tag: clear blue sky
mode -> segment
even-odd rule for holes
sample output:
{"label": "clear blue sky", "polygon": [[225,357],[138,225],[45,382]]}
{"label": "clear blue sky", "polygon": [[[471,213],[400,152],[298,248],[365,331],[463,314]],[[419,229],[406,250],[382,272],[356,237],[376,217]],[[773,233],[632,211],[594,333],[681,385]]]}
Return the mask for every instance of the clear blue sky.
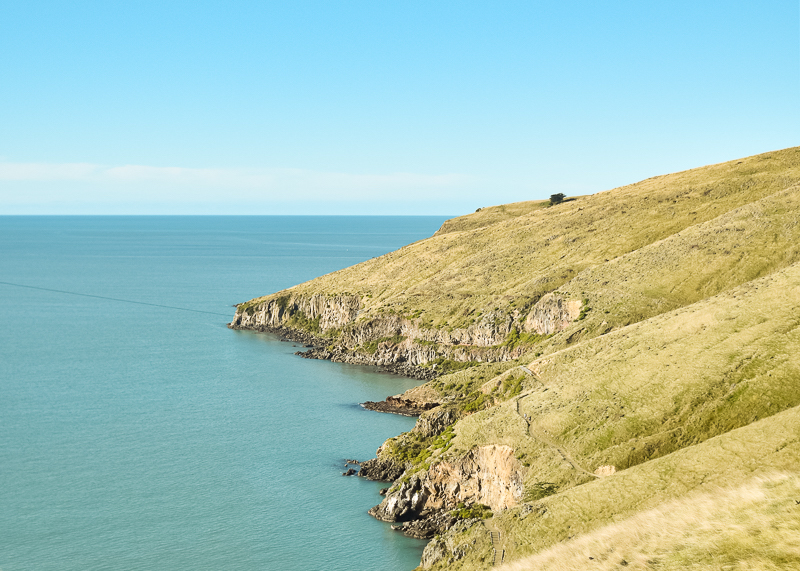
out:
{"label": "clear blue sky", "polygon": [[796,1],[564,2],[560,1],[280,2],[65,2],[4,2],[0,31],[0,213],[461,214],[491,204],[601,191],[648,177],[800,144],[800,4]]}

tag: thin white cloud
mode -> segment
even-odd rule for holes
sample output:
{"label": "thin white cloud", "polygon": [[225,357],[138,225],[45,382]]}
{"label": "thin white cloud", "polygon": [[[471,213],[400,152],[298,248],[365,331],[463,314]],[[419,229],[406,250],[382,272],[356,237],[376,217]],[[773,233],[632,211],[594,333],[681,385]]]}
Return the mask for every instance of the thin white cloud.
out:
{"label": "thin white cloud", "polygon": [[438,174],[434,175],[411,173],[363,174],[316,171],[300,169],[215,169],[172,167],[159,167],[139,165],[110,166],[86,163],[22,163],[0,162],[0,181],[35,182],[78,182],[117,185],[123,183],[157,183],[167,186],[207,186],[219,188],[240,189],[284,190],[308,188],[344,189],[359,190],[406,189],[412,192],[414,188],[446,188],[463,186],[471,181],[470,177],[457,174]]}
{"label": "thin white cloud", "polygon": [[457,204],[468,204],[458,209],[470,208],[484,192],[476,178],[458,174],[434,174],[402,173],[368,174],[316,171],[300,169],[212,169],[132,165],[112,166],[87,163],[17,163],[0,161],[0,214],[117,213],[315,213],[390,213],[455,212]]}

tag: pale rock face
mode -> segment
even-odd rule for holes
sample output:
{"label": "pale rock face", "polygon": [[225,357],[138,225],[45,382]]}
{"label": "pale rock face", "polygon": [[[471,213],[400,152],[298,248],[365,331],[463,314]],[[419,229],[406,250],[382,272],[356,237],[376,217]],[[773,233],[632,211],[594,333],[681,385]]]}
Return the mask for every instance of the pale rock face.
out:
{"label": "pale rock face", "polygon": [[442,462],[431,467],[428,471],[428,481],[426,486],[430,491],[425,508],[452,508],[460,502],[485,504],[495,511],[503,510],[518,505],[523,495],[522,466],[514,456],[512,447],[502,445],[490,445],[476,448],[454,463]]}
{"label": "pale rock face", "polygon": [[426,472],[414,475],[398,489],[388,494],[381,504],[371,509],[369,513],[379,519],[386,521],[404,521],[416,518],[421,512],[429,510],[453,509],[461,502],[467,504],[480,503],[488,506],[495,512],[519,505],[523,495],[523,484],[522,465],[514,456],[512,447],[502,445],[489,445],[475,448],[456,461],[437,463]]}
{"label": "pale rock face", "polygon": [[582,305],[581,300],[568,300],[558,295],[550,293],[544,296],[536,303],[525,321],[524,328],[525,332],[535,332],[542,335],[547,335],[557,333],[563,330],[579,317]]}
{"label": "pale rock face", "polygon": [[[517,358],[522,352],[522,348],[509,349],[501,346],[520,318],[517,312],[510,314],[501,311],[489,312],[468,327],[450,330],[423,328],[412,320],[396,315],[385,315],[357,321],[362,304],[360,297],[355,295],[336,295],[315,294],[308,296],[279,297],[267,300],[245,311],[237,310],[231,324],[234,329],[264,330],[283,327],[297,312],[302,312],[307,319],[314,320],[318,317],[320,330],[324,333],[333,329],[343,330],[336,343],[343,350],[352,351],[369,342],[399,336],[406,337],[401,343],[380,342],[374,354],[360,358],[370,364],[385,365],[396,363],[406,363],[410,365],[422,365],[440,357],[460,361],[503,361]],[[429,343],[425,344],[414,343],[414,339]]]}
{"label": "pale rock face", "polygon": [[356,296],[328,296],[321,294],[315,294],[309,297],[292,298],[282,305],[278,299],[271,299],[255,307],[251,313],[242,312],[237,309],[232,325],[238,328],[249,329],[258,329],[266,327],[280,327],[296,312],[301,311],[309,319],[313,320],[320,316],[320,327],[323,332],[333,328],[340,328],[356,319],[360,306],[360,298]]}
{"label": "pale rock face", "polygon": [[606,466],[601,466],[597,468],[594,472],[594,474],[600,477],[605,477],[613,475],[616,473],[616,467],[612,465],[604,465]]}
{"label": "pale rock face", "polygon": [[477,543],[474,539],[468,543],[456,540],[453,538],[459,538],[459,534],[467,530],[473,524],[475,520],[464,520],[455,524],[451,529],[449,533],[436,537],[428,543],[423,552],[421,562],[422,568],[429,568],[440,561],[445,560],[451,563],[463,558],[466,554]]}

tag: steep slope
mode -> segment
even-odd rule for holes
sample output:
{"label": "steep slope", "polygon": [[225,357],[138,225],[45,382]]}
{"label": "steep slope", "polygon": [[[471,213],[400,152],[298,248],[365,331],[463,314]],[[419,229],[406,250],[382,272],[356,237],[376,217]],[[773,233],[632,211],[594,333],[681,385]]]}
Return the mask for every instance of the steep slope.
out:
{"label": "steep slope", "polygon": [[752,478],[743,484],[702,493],[692,493],[621,521],[593,531],[503,567],[503,571],[584,571],[589,564],[592,570],[602,571],[618,570],[621,566],[630,569],[658,569],[664,571],[735,569],[800,569],[800,513],[796,498],[800,497],[800,475],[779,473]]}
{"label": "steep slope", "polygon": [[796,407],[779,414],[633,468],[509,510],[488,520],[455,527],[429,544],[423,556],[423,569],[488,569],[493,562],[492,543],[488,531],[501,532],[495,549],[506,550],[506,562],[534,553],[634,514],[655,508],[663,503],[702,492],[714,494],[721,488],[745,485],[755,476],[769,476],[777,472],[785,472],[797,476],[800,463],[800,409]]}
{"label": "steep slope", "polygon": [[[715,296],[532,361],[520,383],[521,394],[504,400],[497,388],[512,371],[483,383],[483,389],[499,403],[463,418],[451,429],[446,448],[435,441],[407,467],[406,475],[372,514],[389,522],[430,518],[434,509],[454,509],[459,502],[487,504],[492,510],[505,509],[544,492],[552,494],[649,461],[725,433],[800,404],[800,263]],[[479,487],[473,494],[464,483],[463,469],[443,478],[442,471],[451,472],[477,451],[498,450],[505,450],[503,458],[476,464],[475,471],[495,473],[494,492]],[[385,444],[386,452],[395,455],[409,442],[407,437]],[[410,507],[403,499],[416,493],[419,503]]]}

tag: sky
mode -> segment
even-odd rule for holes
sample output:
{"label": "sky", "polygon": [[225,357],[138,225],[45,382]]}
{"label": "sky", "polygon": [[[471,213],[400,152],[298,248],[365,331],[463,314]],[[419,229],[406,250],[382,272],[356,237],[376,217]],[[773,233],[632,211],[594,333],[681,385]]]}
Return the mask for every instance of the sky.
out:
{"label": "sky", "polygon": [[0,214],[463,214],[488,205],[546,198],[555,193],[587,195],[658,175],[800,145],[800,1],[549,2],[504,0],[484,1],[213,2],[203,1],[43,2],[5,2],[0,13]]}

